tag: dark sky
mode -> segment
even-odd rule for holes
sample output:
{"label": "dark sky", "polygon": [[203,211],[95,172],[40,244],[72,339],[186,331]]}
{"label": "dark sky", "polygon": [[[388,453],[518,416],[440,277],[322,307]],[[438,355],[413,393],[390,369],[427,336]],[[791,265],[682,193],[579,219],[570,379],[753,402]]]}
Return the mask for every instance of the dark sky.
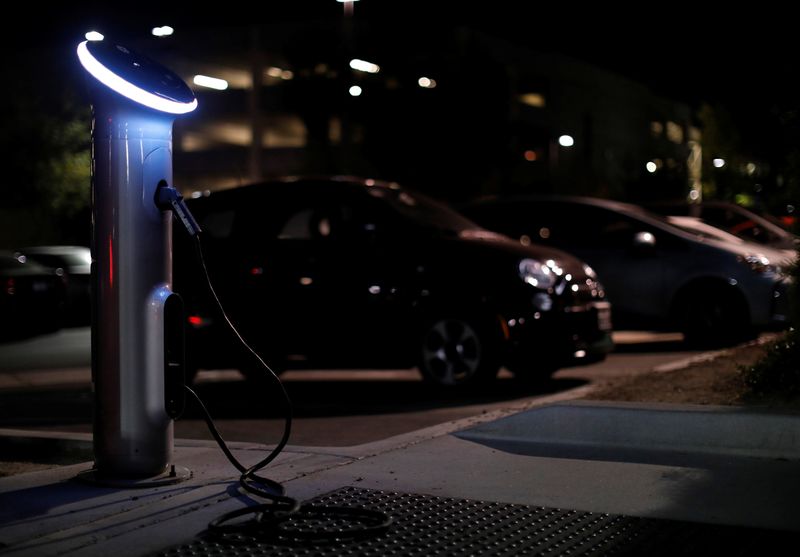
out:
{"label": "dark sky", "polygon": [[[784,8],[776,9],[762,3],[738,9],[723,5],[711,8],[683,2],[629,4],[623,8],[603,3],[586,6],[574,2],[549,5],[529,0],[499,0],[479,2],[456,2],[397,0],[361,0],[354,3],[354,18],[380,20],[397,27],[407,27],[410,34],[426,29],[461,24],[477,28],[520,45],[566,52],[653,83],[678,79],[688,88],[690,81],[706,87],[720,86],[748,75],[774,72],[774,66],[797,57],[796,22]],[[5,38],[30,29],[38,29],[44,34],[63,38],[73,31],[94,23],[118,29],[153,26],[175,21],[202,24],[301,21],[311,18],[337,19],[343,16],[343,5],[335,0],[304,0],[266,1],[258,3],[229,0],[210,10],[184,4],[176,8],[165,2],[142,1],[130,6],[118,4],[78,2],[24,12],[4,29]]]}
{"label": "dark sky", "polygon": [[[622,8],[603,3],[587,6],[576,3],[560,3],[549,6],[529,0],[499,0],[483,2],[459,2],[376,0],[360,0],[353,5],[356,20],[378,21],[413,34],[458,25],[472,27],[521,46],[568,54],[643,82],[663,95],[694,103],[705,100],[725,102],[739,111],[768,109],[774,102],[798,102],[800,91],[795,84],[800,68],[794,19],[785,10],[762,3],[738,9],[725,5],[711,8],[683,2],[629,4]],[[333,0],[291,0],[254,3],[229,0],[211,12],[204,8],[195,11],[183,4],[180,9],[147,0],[125,8],[104,3],[78,3],[24,13],[0,35],[2,42],[25,44],[40,42],[26,33],[35,28],[43,41],[69,43],[84,30],[94,26],[118,32],[117,39],[131,30],[165,24],[248,24],[255,21],[269,23],[306,21],[310,18],[336,20],[344,17],[343,5]]]}

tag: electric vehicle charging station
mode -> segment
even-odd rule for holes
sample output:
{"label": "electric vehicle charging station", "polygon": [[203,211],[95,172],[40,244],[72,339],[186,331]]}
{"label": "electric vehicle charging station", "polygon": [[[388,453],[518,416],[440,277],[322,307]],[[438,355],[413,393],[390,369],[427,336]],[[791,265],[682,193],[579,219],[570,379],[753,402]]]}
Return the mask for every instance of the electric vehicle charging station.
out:
{"label": "electric vehicle charging station", "polygon": [[92,137],[92,258],[93,302],[92,339],[92,378],[94,389],[94,469],[81,476],[89,481],[134,487],[176,482],[189,477],[190,471],[173,465],[173,421],[182,411],[184,400],[183,309],[180,297],[172,291],[172,226],[169,205],[158,201],[162,188],[174,191],[172,181],[172,127],[175,116],[193,111],[198,104],[192,91],[180,77],[153,61],[111,41],[83,41],[76,50],[80,61],[88,76],[93,112]]}

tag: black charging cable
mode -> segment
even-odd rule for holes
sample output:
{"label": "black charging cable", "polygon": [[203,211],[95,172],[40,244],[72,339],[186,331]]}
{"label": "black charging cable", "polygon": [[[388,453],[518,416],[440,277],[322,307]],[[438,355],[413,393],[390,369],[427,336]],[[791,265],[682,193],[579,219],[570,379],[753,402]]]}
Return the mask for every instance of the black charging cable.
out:
{"label": "black charging cable", "polygon": [[[277,535],[290,540],[310,540],[319,541],[366,537],[380,534],[388,530],[393,519],[384,512],[360,508],[312,505],[287,496],[282,485],[257,473],[275,459],[283,451],[290,437],[292,422],[292,407],[291,400],[280,378],[243,337],[228,315],[213,285],[203,253],[201,239],[201,229],[176,189],[162,181],[156,189],[155,200],[160,210],[171,210],[176,220],[182,224],[193,241],[197,257],[205,278],[206,284],[226,324],[242,345],[279,387],[286,410],[283,434],[279,442],[265,458],[249,468],[240,463],[230,450],[215,425],[209,412],[198,395],[186,384],[185,389],[197,403],[211,434],[230,463],[240,472],[239,483],[242,489],[258,497],[272,502],[247,507],[226,513],[209,523],[208,530],[210,534],[243,534],[252,536]],[[335,528],[313,527],[326,521],[338,524]],[[341,522],[346,520],[355,526],[342,528]]]}

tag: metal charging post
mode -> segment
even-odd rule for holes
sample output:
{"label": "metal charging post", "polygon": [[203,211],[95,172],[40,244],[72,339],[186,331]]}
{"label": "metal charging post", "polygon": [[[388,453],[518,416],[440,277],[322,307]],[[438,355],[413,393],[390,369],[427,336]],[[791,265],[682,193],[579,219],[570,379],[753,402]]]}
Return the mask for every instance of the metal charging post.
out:
{"label": "metal charging post", "polygon": [[111,41],[83,41],[76,50],[81,64],[88,73],[93,112],[92,141],[92,272],[93,288],[92,375],[94,390],[94,469],[82,475],[90,481],[133,487],[175,482],[190,476],[189,471],[173,465],[173,419],[183,407],[183,316],[181,299],[172,292],[172,257],[171,214],[156,206],[156,189],[172,185],[172,126],[175,116],[193,111],[197,102],[191,90],[177,75],[151,60]]}

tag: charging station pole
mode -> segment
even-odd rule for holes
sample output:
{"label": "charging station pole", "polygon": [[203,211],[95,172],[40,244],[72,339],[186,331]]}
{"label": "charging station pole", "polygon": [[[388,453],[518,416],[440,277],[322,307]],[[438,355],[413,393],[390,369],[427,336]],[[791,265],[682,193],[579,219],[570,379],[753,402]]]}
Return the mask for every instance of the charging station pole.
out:
{"label": "charging station pole", "polygon": [[189,476],[188,470],[173,465],[173,420],[183,407],[183,313],[181,299],[172,292],[172,258],[171,213],[156,206],[156,190],[164,186],[172,187],[172,126],[175,116],[193,111],[198,103],[189,87],[176,74],[120,45],[102,40],[82,42],[78,47],[78,58],[88,74],[93,111],[92,142],[92,278],[93,282],[92,375],[94,390],[94,469],[85,474],[89,481],[134,487],[179,481]]}

